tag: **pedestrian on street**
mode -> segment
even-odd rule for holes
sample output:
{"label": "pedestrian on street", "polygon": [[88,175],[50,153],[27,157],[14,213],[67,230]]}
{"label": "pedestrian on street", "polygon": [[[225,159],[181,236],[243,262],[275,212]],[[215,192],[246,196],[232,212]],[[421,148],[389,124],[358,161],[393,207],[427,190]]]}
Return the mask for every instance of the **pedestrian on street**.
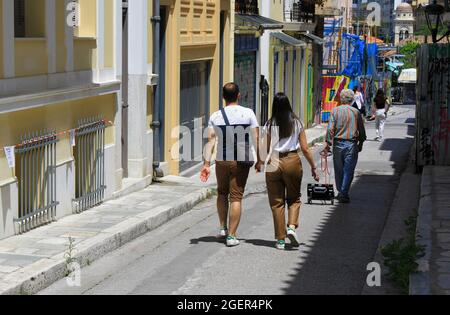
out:
{"label": "pedestrian on street", "polygon": [[355,99],[353,104],[353,108],[354,107],[359,110],[359,111],[363,117],[366,115],[366,110],[364,97],[362,93],[360,92],[360,88],[357,86],[355,86],[353,90],[353,91],[355,94]]}
{"label": "pedestrian on street", "polygon": [[218,190],[217,206],[220,223],[219,238],[226,238],[227,247],[233,247],[241,244],[237,238],[237,231],[241,219],[242,201],[250,170],[254,164],[259,173],[263,164],[258,156],[256,166],[252,153],[252,147],[250,139],[257,145],[256,152],[259,152],[259,125],[255,113],[250,109],[239,105],[240,93],[238,85],[234,83],[227,83],[223,89],[223,96],[226,104],[225,108],[213,114],[210,118],[208,132],[209,141],[204,150],[204,164],[200,177],[203,182],[207,182],[211,174],[211,161],[217,138],[217,154],[215,167],[217,180]]}
{"label": "pedestrian on street", "polygon": [[336,188],[339,193],[337,198],[340,203],[350,203],[350,198],[349,191],[354,178],[354,174],[358,160],[358,154],[362,151],[364,142],[366,141],[366,133],[362,116],[351,104],[353,103],[355,96],[353,91],[348,89],[341,92],[341,105],[333,109],[330,118],[326,140],[326,147],[322,153],[323,156],[328,156],[332,146],[333,150],[334,164],[336,183]]}
{"label": "pedestrian on street", "polygon": [[[270,205],[273,213],[275,231],[276,245],[276,249],[285,250],[286,241],[287,237],[295,248],[300,246],[297,234],[297,230],[299,226],[299,219],[301,203],[301,186],[303,174],[302,162],[300,156],[300,148],[310,165],[313,178],[317,181],[319,180],[316,165],[308,145],[303,123],[300,120],[293,111],[288,97],[283,93],[278,93],[275,97],[273,102],[272,117],[266,124],[263,130],[263,142],[267,143],[267,148],[268,154],[266,172],[266,181]],[[286,225],[286,205],[288,208],[288,222]]]}
{"label": "pedestrian on street", "polygon": [[381,142],[384,138],[384,133],[385,125],[390,107],[387,97],[382,89],[378,89],[376,96],[373,103],[373,110],[375,113],[376,119],[375,117],[376,127],[376,136],[375,140]]}

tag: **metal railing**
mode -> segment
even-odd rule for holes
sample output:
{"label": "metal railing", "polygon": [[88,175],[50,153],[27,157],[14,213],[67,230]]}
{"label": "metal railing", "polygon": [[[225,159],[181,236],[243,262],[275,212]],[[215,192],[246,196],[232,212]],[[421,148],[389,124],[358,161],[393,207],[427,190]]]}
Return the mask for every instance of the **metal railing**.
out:
{"label": "metal railing", "polygon": [[97,117],[88,119],[81,120],[75,133],[75,140],[74,155],[75,159],[76,197],[73,203],[74,212],[79,213],[91,208],[99,204],[103,201],[106,187],[105,182],[105,131],[106,125],[105,121]]}
{"label": "metal railing", "polygon": [[23,137],[20,145],[16,147],[15,151],[17,160],[16,167],[16,175],[18,179],[19,197],[19,205],[18,216],[14,220],[16,233],[19,234],[29,231],[37,227],[51,222],[56,220],[56,207],[58,203],[56,200],[56,144],[58,140],[55,131],[45,131],[29,134]]}
{"label": "metal railing", "polygon": [[285,0],[284,9],[284,16],[286,22],[299,22],[310,23],[315,21],[315,0]]}
{"label": "metal railing", "polygon": [[236,0],[235,3],[235,13],[238,14],[254,15],[258,15],[259,13],[258,1],[256,0]]}

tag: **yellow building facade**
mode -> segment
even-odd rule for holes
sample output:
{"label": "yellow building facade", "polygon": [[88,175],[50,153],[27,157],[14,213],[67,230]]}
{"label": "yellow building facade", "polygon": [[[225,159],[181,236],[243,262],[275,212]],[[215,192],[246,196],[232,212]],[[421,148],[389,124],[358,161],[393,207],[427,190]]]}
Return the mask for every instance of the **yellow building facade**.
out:
{"label": "yellow building facade", "polygon": [[193,158],[194,161],[184,161],[180,153],[180,136],[184,132],[178,128],[193,132],[197,130],[199,126],[206,127],[209,115],[218,110],[221,103],[221,86],[225,83],[233,80],[233,58],[234,44],[233,39],[234,1],[226,0],[205,0],[201,1],[185,0],[161,0],[161,7],[166,14],[161,26],[165,31],[162,39],[165,44],[164,71],[164,85],[163,132],[162,155],[163,167],[166,174],[179,174],[190,169],[202,161],[202,153],[199,146],[192,148],[191,154],[184,152],[183,156]]}
{"label": "yellow building facade", "polygon": [[299,2],[295,0],[287,1],[274,1],[261,2],[261,10],[263,15],[269,18],[282,22],[284,27],[280,30],[273,30],[265,32],[261,39],[262,51],[262,71],[269,79],[269,114],[270,112],[271,102],[275,94],[279,92],[283,92],[289,97],[294,111],[307,126],[311,126],[314,122],[314,118],[312,106],[313,74],[313,50],[318,38],[313,38],[310,34],[315,30],[315,22],[310,19],[313,12],[305,12],[295,9]]}
{"label": "yellow building facade", "polygon": [[[120,95],[121,57],[120,53],[121,37],[121,1],[111,0],[94,1],[90,0],[69,1],[65,0],[0,0],[0,7],[0,128],[0,238],[23,232],[73,213],[83,207],[92,206],[110,197],[121,188],[120,137]],[[87,128],[94,128],[96,132],[81,134]],[[15,154],[9,156],[5,148],[12,148]],[[83,157],[90,162],[82,162]]]}
{"label": "yellow building facade", "polygon": [[[131,0],[0,0],[0,158],[0,239],[27,231],[65,216],[87,210],[106,200],[143,188],[152,183],[155,176],[181,174],[201,163],[202,135],[210,115],[221,107],[221,85],[233,80],[234,22],[234,0]],[[194,149],[187,151],[181,144],[186,133],[200,134]]]}

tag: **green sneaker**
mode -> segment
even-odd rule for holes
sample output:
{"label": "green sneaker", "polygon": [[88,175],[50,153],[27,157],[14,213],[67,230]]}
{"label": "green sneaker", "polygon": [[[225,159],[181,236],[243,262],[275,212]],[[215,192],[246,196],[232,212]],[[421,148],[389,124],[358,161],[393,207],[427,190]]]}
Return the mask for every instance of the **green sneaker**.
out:
{"label": "green sneaker", "polygon": [[285,250],[286,244],[286,242],[284,241],[278,241],[276,244],[276,248],[279,250]]}
{"label": "green sneaker", "polygon": [[240,243],[238,239],[236,237],[232,236],[228,236],[226,242],[227,246],[230,247],[234,247],[239,245]]}

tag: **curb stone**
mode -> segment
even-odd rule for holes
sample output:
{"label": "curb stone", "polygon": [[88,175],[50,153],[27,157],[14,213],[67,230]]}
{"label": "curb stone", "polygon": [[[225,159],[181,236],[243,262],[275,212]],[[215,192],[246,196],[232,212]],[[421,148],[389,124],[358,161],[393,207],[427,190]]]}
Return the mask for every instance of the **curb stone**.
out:
{"label": "curb stone", "polygon": [[[199,192],[192,193],[175,202],[173,205],[164,205],[140,214],[103,231],[95,237],[87,239],[76,246],[76,253],[73,258],[79,263],[81,268],[86,266],[110,252],[115,250],[127,243],[146,233],[151,231],[186,212],[193,208],[197,204],[209,198],[215,194],[215,189],[209,188],[204,188]],[[8,275],[0,285],[0,295],[31,295],[36,293],[47,287],[53,283],[65,277],[66,269],[66,262],[64,258],[64,253],[60,253],[49,259],[44,259]]]}
{"label": "curb stone", "polygon": [[418,273],[412,274],[410,277],[410,295],[431,295],[430,263],[432,247],[432,203],[431,199],[432,179],[432,167],[425,167],[422,175],[421,194],[416,232],[417,238],[417,244],[425,247],[425,256],[417,260],[418,268]]}
{"label": "curb stone", "polygon": [[[381,278],[382,282],[382,286],[372,288],[365,284],[361,295],[395,295],[400,294],[400,290],[389,280],[388,276],[389,270],[385,268],[384,261],[385,259],[381,252],[383,247],[395,240],[399,238],[399,231],[401,236],[405,236],[402,234],[407,232],[406,230],[402,232],[398,230],[399,223],[403,225],[405,217],[413,214],[409,211],[411,204],[405,205],[404,194],[406,187],[410,185],[412,180],[413,180],[415,185],[414,192],[417,188],[417,194],[420,194],[421,177],[414,181],[414,180],[409,177],[414,176],[412,160],[414,150],[412,147],[410,151],[410,156],[405,165],[401,170],[393,174],[394,177],[399,177],[395,180],[398,181],[394,197],[390,206],[389,212],[386,219],[374,257],[374,262],[379,263],[382,268]],[[414,205],[418,205],[415,201]]]}

